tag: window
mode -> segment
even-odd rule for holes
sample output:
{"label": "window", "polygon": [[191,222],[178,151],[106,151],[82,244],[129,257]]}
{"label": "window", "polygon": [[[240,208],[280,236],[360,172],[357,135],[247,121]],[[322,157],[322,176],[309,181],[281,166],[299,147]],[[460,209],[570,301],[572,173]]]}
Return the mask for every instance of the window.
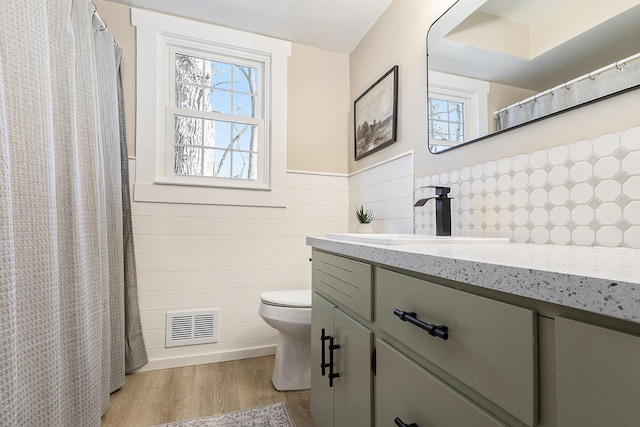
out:
{"label": "window", "polygon": [[429,140],[431,145],[438,146],[439,149],[452,145],[457,145],[465,141],[465,105],[464,101],[459,100],[430,97],[428,102],[429,126]]}
{"label": "window", "polygon": [[429,96],[427,104],[428,126],[428,139],[431,150],[436,152],[476,138],[481,134],[486,134],[488,123],[480,118],[486,117],[487,105],[487,96],[489,92],[489,84],[485,82],[438,72],[429,71],[429,86],[428,90]]}
{"label": "window", "polygon": [[242,63],[231,58],[210,55],[206,56],[173,51],[175,66],[172,80],[174,92],[170,119],[174,125],[174,134],[171,142],[173,154],[173,171],[176,175],[254,181],[264,174],[258,170],[265,166],[260,162],[265,150],[261,102],[263,98],[261,91],[263,86],[261,64]]}
{"label": "window", "polygon": [[287,63],[291,48],[290,42],[138,9],[132,9],[132,22],[136,29],[137,51],[137,112],[135,201],[265,206],[284,206],[286,199],[286,167]]}

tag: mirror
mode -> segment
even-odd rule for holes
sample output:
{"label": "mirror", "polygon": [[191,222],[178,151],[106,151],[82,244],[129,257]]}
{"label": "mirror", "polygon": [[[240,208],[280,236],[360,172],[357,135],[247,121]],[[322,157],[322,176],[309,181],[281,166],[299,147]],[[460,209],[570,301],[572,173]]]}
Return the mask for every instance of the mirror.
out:
{"label": "mirror", "polygon": [[526,1],[500,0],[458,0],[430,28],[427,36],[428,92],[428,148],[435,155],[488,137],[640,86],[640,0],[546,0]]}

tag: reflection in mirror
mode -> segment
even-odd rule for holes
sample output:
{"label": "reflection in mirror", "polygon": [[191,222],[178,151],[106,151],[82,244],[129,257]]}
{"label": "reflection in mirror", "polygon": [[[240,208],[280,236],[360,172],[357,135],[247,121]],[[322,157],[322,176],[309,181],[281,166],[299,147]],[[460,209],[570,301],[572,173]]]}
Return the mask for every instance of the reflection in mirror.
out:
{"label": "reflection in mirror", "polygon": [[428,89],[428,142],[431,153],[440,153],[537,120],[640,86],[640,0],[537,0],[533,2],[506,0],[459,0],[429,28],[427,39]]}

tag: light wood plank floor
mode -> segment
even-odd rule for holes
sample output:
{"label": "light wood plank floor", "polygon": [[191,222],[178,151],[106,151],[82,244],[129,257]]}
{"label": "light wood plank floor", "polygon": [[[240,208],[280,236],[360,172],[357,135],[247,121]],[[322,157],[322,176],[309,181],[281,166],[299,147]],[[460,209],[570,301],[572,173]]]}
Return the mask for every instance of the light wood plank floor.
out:
{"label": "light wood plank floor", "polygon": [[278,392],[271,384],[274,356],[267,356],[257,358],[138,373],[127,375],[124,387],[111,395],[110,406],[102,418],[102,427],[148,427],[153,425],[225,413],[284,401],[293,423],[297,427],[315,427],[310,412],[310,399],[309,390],[286,392]]}

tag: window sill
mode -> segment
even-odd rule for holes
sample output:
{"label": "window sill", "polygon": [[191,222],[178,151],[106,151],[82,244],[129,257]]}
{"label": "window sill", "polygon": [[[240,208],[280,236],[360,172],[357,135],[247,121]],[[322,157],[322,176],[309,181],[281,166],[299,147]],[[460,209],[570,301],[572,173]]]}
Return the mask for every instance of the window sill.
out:
{"label": "window sill", "polygon": [[286,207],[286,199],[287,195],[285,190],[265,189],[247,189],[212,187],[192,186],[135,182],[134,187],[134,194],[133,198],[135,202],[170,203],[239,206],[272,207],[282,208]]}

